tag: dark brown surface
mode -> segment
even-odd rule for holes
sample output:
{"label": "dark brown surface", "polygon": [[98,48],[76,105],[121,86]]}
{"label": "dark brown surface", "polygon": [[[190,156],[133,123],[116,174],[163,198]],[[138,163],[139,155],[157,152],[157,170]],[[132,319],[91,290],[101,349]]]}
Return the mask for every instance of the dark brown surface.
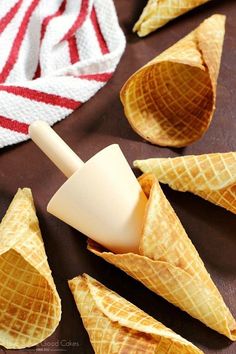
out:
{"label": "dark brown surface", "polygon": [[[143,39],[139,39],[130,29],[144,7],[146,1],[128,0],[115,0],[120,22],[127,37],[127,49],[113,78],[98,94],[66,120],[55,125],[55,129],[84,160],[111,143],[119,143],[131,165],[134,159],[141,158],[174,156],[212,152],[223,152],[236,150],[235,134],[236,130],[236,92],[236,4],[234,0],[215,0],[170,23],[158,31]],[[236,346],[226,338],[214,332],[153,293],[124,273],[86,251],[86,238],[76,231],[47,213],[46,205],[50,198],[64,180],[63,176],[39,150],[32,142],[28,142],[1,150],[0,163],[0,217],[2,217],[18,187],[28,187],[32,189],[48,258],[62,303],[62,319],[55,333],[36,348],[46,353],[72,353],[87,354],[94,353],[67,285],[67,280],[85,271],[138,306],[208,353],[221,353],[236,354]],[[209,130],[200,141],[184,149],[176,149],[160,148],[145,142],[133,132],[124,116],[122,106],[119,99],[119,92],[122,85],[133,72],[163,50],[192,30],[203,20],[214,13],[227,14],[226,37],[218,86],[217,109]],[[181,220],[189,236],[199,252],[206,266],[235,317],[236,315],[236,216],[191,194],[174,192],[165,186],[164,191]]]}

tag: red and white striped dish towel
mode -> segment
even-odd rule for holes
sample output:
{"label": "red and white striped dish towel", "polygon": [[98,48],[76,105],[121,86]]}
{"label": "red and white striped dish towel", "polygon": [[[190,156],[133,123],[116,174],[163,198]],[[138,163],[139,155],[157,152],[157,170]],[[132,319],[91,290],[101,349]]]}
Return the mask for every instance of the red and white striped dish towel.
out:
{"label": "red and white striped dish towel", "polygon": [[111,77],[120,59],[125,47],[125,38],[119,26],[114,5],[112,0],[9,0],[0,2],[0,148],[9,145],[28,139],[28,127],[31,122],[38,119],[46,121],[51,125],[67,116],[96,93]]}

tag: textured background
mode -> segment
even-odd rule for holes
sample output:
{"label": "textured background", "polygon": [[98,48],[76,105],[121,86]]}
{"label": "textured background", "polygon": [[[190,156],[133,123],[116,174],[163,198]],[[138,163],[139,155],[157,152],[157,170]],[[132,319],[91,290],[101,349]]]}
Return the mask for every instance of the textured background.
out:
{"label": "textured background", "polygon": [[[113,78],[97,95],[62,122],[55,125],[55,129],[84,160],[111,143],[119,143],[130,164],[136,158],[162,157],[213,152],[224,152],[236,150],[235,134],[236,130],[235,110],[236,94],[236,40],[236,4],[234,0],[214,0],[170,23],[142,40],[130,31],[146,2],[141,0],[116,0],[115,3],[121,25],[127,37],[127,49]],[[54,335],[36,348],[26,352],[42,351],[46,353],[71,353],[88,354],[93,353],[92,349],[67,285],[67,280],[85,271],[198,346],[206,353],[236,354],[236,344],[232,344],[228,339],[214,332],[153,293],[118,269],[106,263],[86,250],[86,238],[46,212],[46,205],[52,195],[65,180],[63,176],[31,141],[23,144],[0,150],[0,217],[2,217],[18,187],[28,187],[32,189],[50,266],[62,301],[62,320]],[[226,34],[221,69],[218,84],[217,109],[208,132],[201,140],[186,148],[178,149],[161,148],[145,142],[133,132],[124,116],[119,97],[120,88],[125,81],[134,71],[189,32],[207,17],[215,13],[227,14]],[[181,220],[189,236],[199,252],[206,266],[232,312],[236,317],[236,216],[189,193],[178,193],[165,186],[164,191]]]}

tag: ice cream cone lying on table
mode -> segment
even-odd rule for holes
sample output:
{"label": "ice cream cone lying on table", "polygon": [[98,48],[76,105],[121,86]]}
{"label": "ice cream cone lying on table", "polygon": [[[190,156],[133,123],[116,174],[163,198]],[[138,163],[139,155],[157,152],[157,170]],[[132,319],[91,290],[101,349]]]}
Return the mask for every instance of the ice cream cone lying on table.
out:
{"label": "ice cream cone lying on table", "polygon": [[208,128],[211,122],[215,109],[217,81],[220,65],[225,29],[225,15],[213,15],[202,23],[198,28],[148,63],[131,76],[124,85],[120,94],[126,116],[131,126],[140,136],[154,144],[166,146],[184,147],[201,138]]}
{"label": "ice cream cone lying on table", "polygon": [[220,293],[214,284],[203,263],[197,251],[191,242],[177,216],[162,191],[155,177],[149,174],[141,177],[139,181],[148,199],[148,201],[141,239],[139,247],[139,254],[132,253],[122,254],[115,254],[106,250],[94,242],[89,240],[88,249],[105,260],[121,269],[134,278],[140,281],[151,290],[188,313],[193,317],[201,321],[206,325],[216,331],[226,336],[232,340],[236,340],[236,322],[226,305]]}
{"label": "ice cream cone lying on table", "polygon": [[228,153],[215,153],[199,155],[194,155],[171,158],[152,158],[144,160],[138,160],[134,162],[134,166],[139,168],[143,173],[153,173],[160,182],[168,185],[173,189],[183,192],[187,191],[195,194],[236,214],[236,152],[230,152]]}
{"label": "ice cream cone lying on table", "polygon": [[1,285],[0,290],[0,344],[6,348],[19,349],[34,346],[41,342],[54,332],[60,320],[61,314],[61,303],[51,273],[48,263],[42,239],[30,189],[29,188],[19,189],[0,225],[0,281]]}
{"label": "ice cream cone lying on table", "polygon": [[84,326],[89,335],[91,343],[96,354],[127,353],[131,354],[144,353],[155,354],[153,353],[186,354],[199,354],[203,352],[191,343],[184,339],[144,312],[88,275],[84,274],[69,281],[69,285],[82,318]]}
{"label": "ice cream cone lying on table", "polygon": [[170,21],[179,16],[189,11],[198,6],[211,0],[152,0],[148,0],[147,4],[144,9],[139,19],[132,30],[135,32],[141,37],[145,36],[159,28],[163,26]]}

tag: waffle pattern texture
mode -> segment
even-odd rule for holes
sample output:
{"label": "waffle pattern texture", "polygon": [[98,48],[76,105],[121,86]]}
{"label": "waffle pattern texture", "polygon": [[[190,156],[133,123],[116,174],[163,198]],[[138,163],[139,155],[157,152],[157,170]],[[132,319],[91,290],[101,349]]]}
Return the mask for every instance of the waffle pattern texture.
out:
{"label": "waffle pattern texture", "polygon": [[119,25],[114,5],[112,0],[9,0],[0,2],[0,144],[0,148],[29,139],[28,128],[29,124],[36,120],[45,120],[51,125],[63,119],[89,99],[111,78],[125,48],[125,38]]}
{"label": "waffle pattern texture", "polygon": [[193,345],[135,306],[88,275],[84,274],[69,281],[69,285],[72,292],[78,309],[80,313],[85,327],[89,335],[91,343],[96,354],[118,354],[124,353],[135,354],[142,353],[151,354],[158,353],[181,354],[199,354],[203,352]]}
{"label": "waffle pattern texture", "polygon": [[143,173],[153,173],[160,182],[168,185],[173,189],[183,192],[191,192],[199,196],[236,214],[236,152],[230,152],[228,153],[215,153],[199,155],[194,155],[172,158],[154,158],[143,160],[138,160],[134,162],[134,166],[139,168]]}
{"label": "waffle pattern texture", "polygon": [[18,349],[33,346],[41,342],[51,334],[52,334],[60,321],[61,313],[61,303],[49,267],[37,218],[30,189],[19,189],[0,225],[0,280],[1,284],[0,291],[0,344],[6,348]]}
{"label": "waffle pattern texture", "polygon": [[140,281],[151,290],[188,313],[214,330],[228,337],[232,340],[236,340],[236,322],[229,310],[225,304],[223,299],[207,271],[197,251],[187,235],[177,216],[162,191],[156,178],[152,174],[142,175],[139,180],[142,187],[149,200],[148,201],[142,236],[140,242],[140,254],[114,254],[105,250],[97,244],[89,240],[88,248],[92,252],[118,267],[134,278]]}
{"label": "waffle pattern texture", "polygon": [[190,144],[201,138],[208,128],[215,110],[217,79],[219,73],[225,29],[225,15],[213,15],[202,23],[198,28],[148,63],[131,76],[123,87],[120,94],[126,116],[133,129],[143,138],[155,144],[166,146],[182,147]]}
{"label": "waffle pattern texture", "polygon": [[189,11],[198,6],[211,0],[149,0],[142,13],[139,19],[132,30],[135,32],[141,37],[145,36],[159,28],[163,26],[170,21],[179,16]]}

